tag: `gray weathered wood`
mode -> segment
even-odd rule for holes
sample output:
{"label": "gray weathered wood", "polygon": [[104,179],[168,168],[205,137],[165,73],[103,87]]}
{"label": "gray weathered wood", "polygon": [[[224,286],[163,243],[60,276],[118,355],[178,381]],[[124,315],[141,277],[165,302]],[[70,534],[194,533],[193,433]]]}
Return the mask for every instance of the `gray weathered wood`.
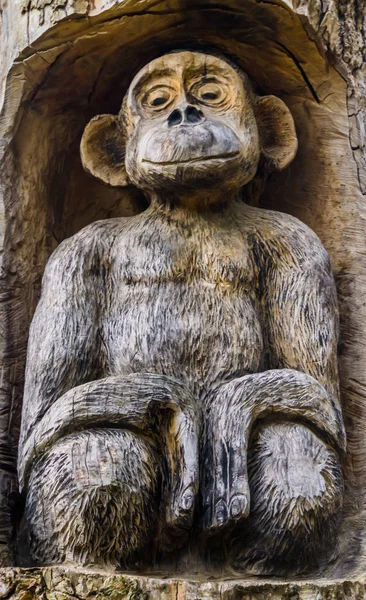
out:
{"label": "gray weathered wood", "polygon": [[[296,154],[297,141],[291,113],[279,98],[254,96],[246,75],[223,59],[197,52],[177,52],[163,56],[144,67],[132,81],[118,117],[95,117],[86,129],[81,144],[82,164],[94,175],[112,185],[134,184],[149,196],[149,208],[136,217],[100,221],[61,244],[46,267],[41,296],[30,331],[19,455],[20,481],[27,496],[26,515],[33,558],[44,563],[70,561],[85,564],[144,564],[178,547],[190,548],[181,532],[187,532],[204,554],[206,535],[228,548],[230,566],[262,573],[298,573],[325,565],[333,546],[343,498],[343,478],[338,455],[345,451],[345,435],[339,400],[337,356],[338,318],[336,294],[327,254],[315,234],[293,217],[246,206],[238,193],[257,174],[285,168]],[[247,457],[253,426],[267,429],[276,415],[280,420],[270,433],[271,456],[258,443],[252,461],[256,480],[265,460],[267,471],[256,485],[267,493],[265,508],[258,494],[250,500]],[[283,481],[274,483],[277,461],[282,461]],[[162,418],[160,407],[174,412],[167,425]],[[298,485],[298,468],[307,483]],[[250,536],[240,532],[249,526]]]}
{"label": "gray weathered wood", "polygon": [[[1,311],[3,328],[1,354],[2,376],[1,399],[1,541],[2,561],[7,561],[6,544],[9,532],[9,496],[14,488],[14,461],[19,425],[24,361],[29,322],[37,300],[40,274],[54,245],[92,220],[139,211],[136,195],[107,188],[82,175],[77,154],[78,141],[85,122],[97,112],[114,112],[136,68],[160,51],[146,41],[153,37],[157,46],[174,47],[189,38],[200,38],[235,57],[264,92],[280,95],[291,108],[300,138],[299,154],[290,169],[270,179],[259,203],[297,215],[318,233],[330,255],[338,289],[341,318],[341,386],[348,441],[345,471],[346,486],[343,524],[340,531],[341,553],[326,572],[341,575],[363,571],[365,518],[364,422],[365,418],[364,283],[364,204],[362,198],[364,172],[365,64],[363,52],[364,3],[339,0],[332,2],[228,2],[217,11],[212,1],[204,8],[197,2],[188,3],[120,2],[96,0],[91,7],[87,2],[69,2],[62,9],[59,3],[5,3],[3,13],[1,78],[5,89],[5,75],[19,52],[25,51],[9,74],[1,132],[5,153],[1,167],[1,192],[6,208]],[[269,443],[267,433],[258,434],[258,444]]]}

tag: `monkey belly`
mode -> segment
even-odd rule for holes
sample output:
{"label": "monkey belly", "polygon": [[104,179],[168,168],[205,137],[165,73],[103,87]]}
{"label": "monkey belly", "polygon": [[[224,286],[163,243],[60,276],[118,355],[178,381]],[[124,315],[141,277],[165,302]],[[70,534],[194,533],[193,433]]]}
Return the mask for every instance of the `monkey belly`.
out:
{"label": "monkey belly", "polygon": [[263,352],[263,342],[256,300],[249,294],[223,286],[221,290],[216,284],[200,281],[193,284],[168,282],[157,284],[136,282],[132,285],[123,285],[115,296],[104,324],[104,339],[108,341],[108,364],[111,374],[124,374],[132,372],[153,372],[175,377],[198,389],[208,389],[215,383],[260,370]]}

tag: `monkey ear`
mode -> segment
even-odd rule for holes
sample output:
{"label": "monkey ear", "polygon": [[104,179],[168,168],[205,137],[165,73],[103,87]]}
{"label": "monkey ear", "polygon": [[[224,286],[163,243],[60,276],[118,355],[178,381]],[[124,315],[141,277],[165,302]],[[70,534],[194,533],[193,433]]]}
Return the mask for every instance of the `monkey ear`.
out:
{"label": "monkey ear", "polygon": [[293,118],[290,111],[282,100],[274,96],[267,96],[258,98],[256,108],[256,115],[260,139],[262,158],[261,156],[262,167],[267,171],[280,171],[287,167],[294,158],[296,154],[298,146],[298,142]]}
{"label": "monkey ear", "polygon": [[80,148],[82,163],[85,170],[104,182],[112,186],[124,186],[128,185],[128,179],[125,164],[125,138],[122,126],[118,117],[113,115],[98,115],[91,120],[85,129],[82,138]]}

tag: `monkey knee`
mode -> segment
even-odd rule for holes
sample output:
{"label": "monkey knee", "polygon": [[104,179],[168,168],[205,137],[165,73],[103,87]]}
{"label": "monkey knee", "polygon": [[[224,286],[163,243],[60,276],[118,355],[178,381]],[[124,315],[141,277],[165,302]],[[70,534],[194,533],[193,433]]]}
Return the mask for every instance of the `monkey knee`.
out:
{"label": "monkey knee", "polygon": [[251,508],[244,536],[240,531],[233,539],[231,557],[232,565],[239,570],[248,569],[257,574],[304,574],[311,568],[318,568],[334,549],[343,495],[343,479],[341,466],[336,452],[323,443],[314,433],[302,425],[287,422],[267,425],[260,428],[253,439],[248,457],[248,468],[251,497]]}
{"label": "monkey knee", "polygon": [[297,537],[305,536],[315,529],[320,521],[324,524],[325,520],[334,518],[341,509],[343,493],[343,479],[341,466],[336,452],[327,446],[311,431],[304,426],[291,423],[276,423],[261,428],[254,439],[250,452],[248,465],[252,504],[252,517],[262,522],[262,528],[283,533],[287,531]]}
{"label": "monkey knee", "polygon": [[154,534],[157,519],[154,508],[158,504],[160,470],[158,456],[150,444],[130,432],[121,430],[94,430],[72,434],[59,441],[34,467],[30,479],[26,503],[26,514],[30,535],[31,551],[34,559],[40,562],[78,562],[82,564],[119,564],[129,560],[145,546]]}

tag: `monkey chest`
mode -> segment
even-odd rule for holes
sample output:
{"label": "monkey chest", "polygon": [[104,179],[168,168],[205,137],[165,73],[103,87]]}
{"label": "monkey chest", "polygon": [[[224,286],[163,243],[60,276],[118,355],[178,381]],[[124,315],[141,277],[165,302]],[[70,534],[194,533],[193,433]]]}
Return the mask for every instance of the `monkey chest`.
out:
{"label": "monkey chest", "polygon": [[108,340],[107,359],[110,372],[116,374],[150,371],[185,379],[190,383],[205,386],[221,380],[258,370],[262,359],[263,347],[259,308],[255,291],[256,287],[254,267],[241,247],[220,248],[220,243],[208,243],[203,240],[199,245],[175,239],[173,243],[157,243],[156,239],[151,242],[149,251],[132,253],[125,246],[112,267],[109,280],[111,301],[104,317],[104,339]]}

